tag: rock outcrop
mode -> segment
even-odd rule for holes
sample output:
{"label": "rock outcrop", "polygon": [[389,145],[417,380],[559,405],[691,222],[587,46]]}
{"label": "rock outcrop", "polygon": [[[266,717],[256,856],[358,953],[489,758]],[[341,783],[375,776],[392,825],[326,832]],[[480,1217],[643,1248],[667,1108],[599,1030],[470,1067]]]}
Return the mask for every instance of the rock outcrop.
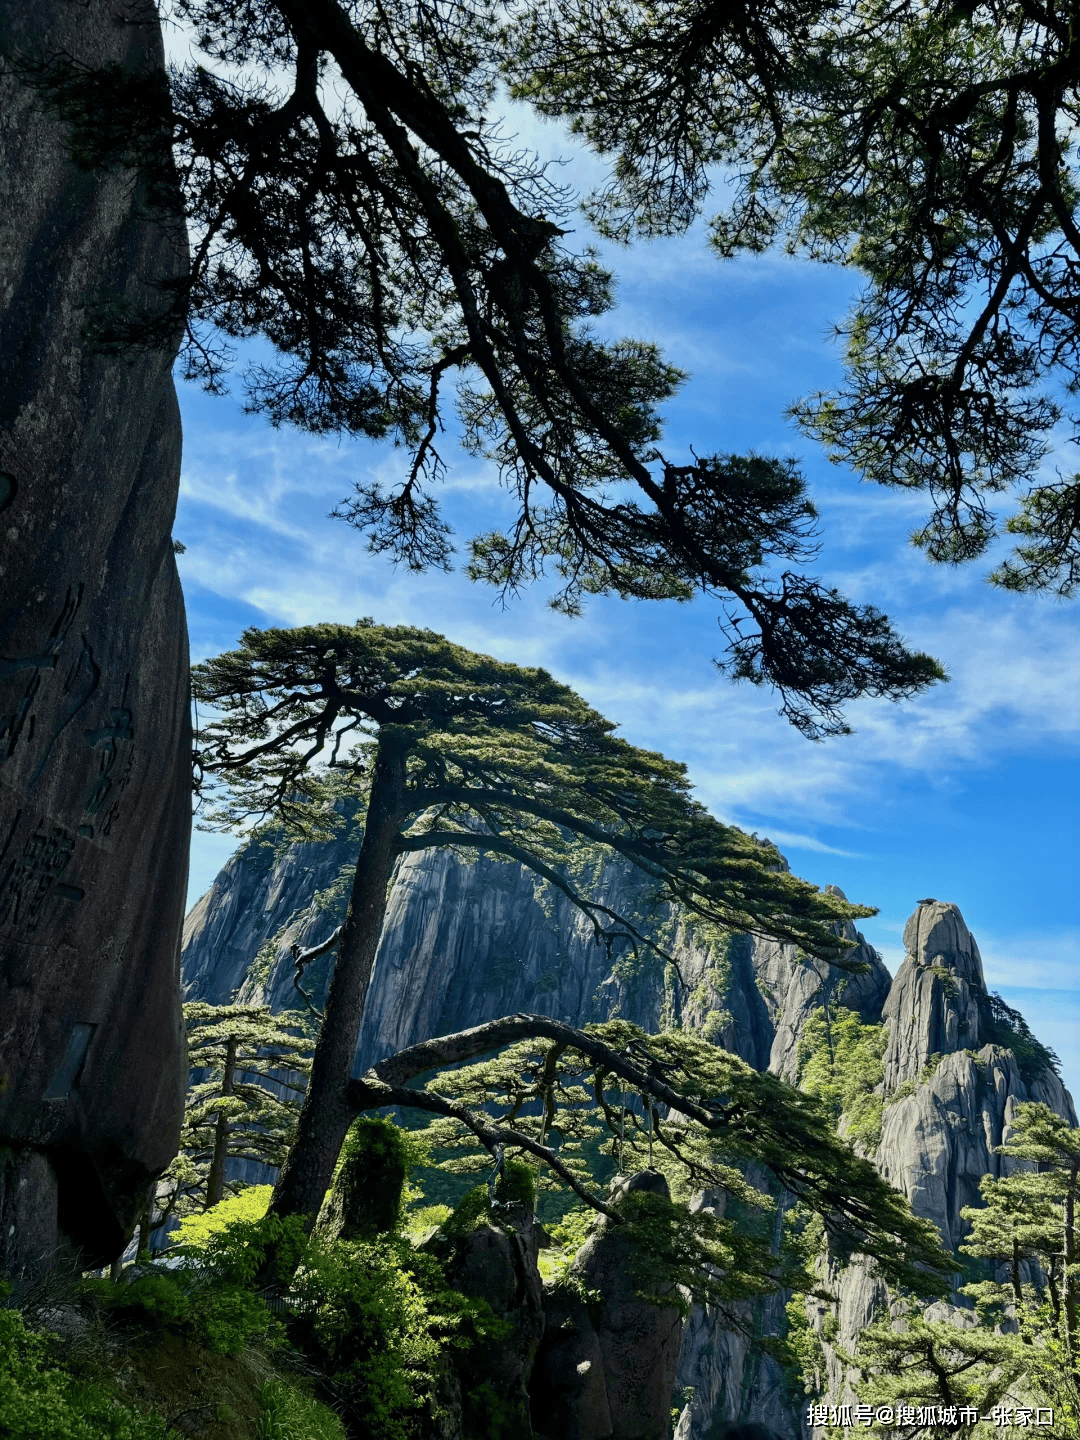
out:
{"label": "rock outcrop", "polygon": [[543,1288],[538,1267],[540,1232],[531,1209],[520,1205],[501,1206],[496,1223],[484,1223],[440,1248],[449,1283],[463,1294],[485,1302],[504,1327],[502,1334],[454,1357],[453,1366],[463,1419],[463,1434],[511,1433],[530,1440],[529,1386],[545,1325]]}
{"label": "rock outcrop", "polygon": [[[762,1069],[778,1039],[793,1064],[795,1031],[787,1019],[789,998],[799,1017],[835,985],[826,967],[802,958],[793,948],[742,936],[720,937],[691,922],[675,923],[665,940],[682,973],[683,983],[645,955],[638,962],[596,943],[588,923],[563,896],[549,894],[532,874],[515,864],[484,858],[466,860],[446,850],[406,855],[398,863],[357,1051],[357,1071],[428,1036],[449,1032],[517,1011],[550,1015],[579,1025],[616,1014],[652,1030],[676,1016]],[[272,845],[249,845],[233,856],[188,916],[184,931],[183,972],[185,997],[223,1003],[232,997],[281,1009],[297,1005],[290,946],[323,940],[343,918],[347,889],[332,882],[355,863],[360,837],[352,831],[324,846],[295,844],[276,854]],[[597,897],[616,906],[634,907],[635,875],[620,865],[603,866],[596,880]],[[862,1004],[873,1007],[872,995],[887,991],[888,971],[865,944],[857,953],[871,965],[871,974],[849,979]],[[304,974],[319,1000],[324,993],[333,959],[329,954]]]}
{"label": "rock outcrop", "polygon": [[[1071,1096],[1049,1065],[1029,1062],[1023,1075],[1013,1050],[988,1038],[994,1028],[978,947],[956,906],[930,899],[919,902],[903,933],[907,955],[892,984],[881,1014],[889,1035],[884,1060],[882,1133],[874,1161],[885,1178],[908,1198],[916,1214],[935,1223],[946,1246],[957,1248],[968,1230],[960,1211],[980,1203],[979,1182],[982,1176],[1007,1174],[1015,1162],[994,1152],[1008,1137],[1017,1104],[1036,1099],[1076,1125],[1077,1119]],[[833,1403],[855,1399],[837,1352],[854,1353],[861,1331],[887,1308],[890,1299],[884,1286],[860,1260],[825,1278],[838,1295],[835,1340],[823,1339],[828,1399]],[[811,1321],[823,1332],[829,1312],[826,1306],[810,1303]]]}
{"label": "rock outcrop", "polygon": [[187,252],[179,203],[150,210],[146,185],[129,169],[86,173],[68,158],[64,126],[32,81],[33,64],[62,55],[87,68],[112,65],[139,76],[163,64],[157,12],[141,0],[40,0],[31,6],[6,0],[0,4],[0,1118],[0,1266],[10,1272],[53,1251],[66,1237],[88,1265],[106,1262],[123,1248],[150,1184],[174,1154],[187,1079],[180,1009],[178,947],[187,872],[190,766],[187,633],[171,538],[180,462],[180,423],[171,372],[176,343],[147,344],[131,354],[106,353],[83,334],[90,314],[161,311],[165,284],[183,275]]}
{"label": "rock outcrop", "polygon": [[[644,1299],[633,1276],[631,1241],[625,1229],[610,1224],[605,1216],[573,1260],[567,1281],[545,1295],[545,1328],[531,1383],[533,1421],[538,1435],[550,1440],[666,1440],[670,1427],[671,1397],[677,1369],[683,1321],[679,1303],[663,1304],[663,1295]],[[659,1172],[646,1170],[624,1179],[611,1197],[617,1201],[633,1190],[669,1198],[667,1182]]]}

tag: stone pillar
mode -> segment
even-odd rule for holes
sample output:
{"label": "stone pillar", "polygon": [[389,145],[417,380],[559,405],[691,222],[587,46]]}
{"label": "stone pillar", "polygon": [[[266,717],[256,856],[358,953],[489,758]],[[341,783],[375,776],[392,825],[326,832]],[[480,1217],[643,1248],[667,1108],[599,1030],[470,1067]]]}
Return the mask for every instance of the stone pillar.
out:
{"label": "stone pillar", "polygon": [[62,55],[90,68],[115,63],[136,74],[163,63],[157,12],[138,0],[0,0],[0,1146],[17,1154],[37,1201],[14,1206],[5,1226],[23,1227],[29,1244],[50,1233],[80,1249],[87,1268],[113,1259],[138,1218],[147,1189],[175,1152],[187,1079],[177,963],[188,857],[190,750],[186,624],[171,539],[180,463],[180,423],[171,373],[175,341],[110,355],[84,338],[84,323],[103,306],[117,314],[163,306],[161,281],[183,276],[187,252],[181,208],[150,210],[145,186],[131,170],[84,172],[68,157],[65,126],[28,81],[28,64]]}

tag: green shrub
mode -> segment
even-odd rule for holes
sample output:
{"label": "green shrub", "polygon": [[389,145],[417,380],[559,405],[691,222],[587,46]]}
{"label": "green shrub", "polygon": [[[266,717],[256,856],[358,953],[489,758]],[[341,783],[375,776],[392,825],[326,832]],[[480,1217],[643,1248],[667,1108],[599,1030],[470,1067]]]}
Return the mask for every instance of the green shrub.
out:
{"label": "green shrub", "polygon": [[186,1216],[172,1236],[173,1246],[188,1247],[203,1247],[214,1234],[219,1234],[237,1221],[254,1222],[262,1219],[266,1214],[273,1189],[271,1185],[243,1187],[237,1194],[228,1197],[209,1209]]}
{"label": "green shrub", "polygon": [[531,1211],[535,1210],[536,1200],[536,1177],[534,1169],[521,1159],[509,1159],[505,1163],[495,1185],[495,1202],[502,1205],[519,1204]]}
{"label": "green shrub", "polygon": [[147,1416],[114,1397],[103,1386],[78,1382],[55,1362],[52,1338],[29,1331],[18,1311],[0,1308],[0,1440],[165,1440],[166,1424],[160,1417]]}
{"label": "green shrub", "polygon": [[358,1119],[350,1129],[343,1145],[327,1206],[326,1217],[334,1231],[347,1240],[371,1239],[376,1235],[397,1229],[401,1219],[402,1197],[409,1170],[413,1161],[411,1136],[389,1120],[366,1116]]}
{"label": "green shrub", "polygon": [[345,1440],[345,1433],[340,1420],[334,1412],[316,1400],[303,1394],[294,1387],[279,1379],[267,1382],[259,1392],[260,1413],[256,1425],[257,1440]]}
{"label": "green shrub", "polygon": [[[191,1302],[180,1282],[173,1274],[155,1273],[143,1276],[131,1284],[111,1288],[112,1307],[118,1310],[137,1311],[154,1321],[179,1323],[187,1319],[191,1311]],[[108,1298],[111,1292],[105,1292]]]}
{"label": "green shrub", "polygon": [[459,1202],[441,1228],[446,1234],[455,1238],[463,1236],[480,1226],[490,1222],[490,1199],[487,1183],[473,1187]]}
{"label": "green shrub", "polygon": [[434,1402],[434,1379],[447,1348],[470,1348],[504,1336],[505,1328],[484,1301],[469,1299],[448,1287],[440,1262],[430,1253],[414,1251],[404,1237],[384,1234],[370,1241],[312,1240],[297,1282],[317,1303],[313,1313],[294,1324],[292,1336],[329,1380],[349,1421],[350,1430],[370,1440],[407,1440],[417,1432],[422,1414]]}
{"label": "green shrub", "polygon": [[[269,1252],[274,1251],[285,1273],[291,1273],[300,1262],[308,1243],[302,1216],[264,1215],[257,1219],[236,1218],[211,1231],[203,1242],[182,1246],[181,1251],[218,1279],[238,1285],[249,1285],[260,1271]],[[227,1202],[216,1208],[222,1210]]]}
{"label": "green shrub", "polygon": [[276,1328],[274,1320],[263,1301],[240,1285],[219,1282],[202,1287],[195,1292],[192,1320],[197,1337],[206,1348],[221,1355],[237,1355],[253,1339],[272,1333]]}
{"label": "green shrub", "polygon": [[405,1242],[389,1236],[372,1241],[339,1241],[311,1246],[304,1266],[303,1283],[318,1293],[319,1303],[310,1327],[309,1349],[332,1382],[360,1432],[374,1440],[405,1440],[413,1431],[413,1421],[430,1394],[430,1379],[443,1346],[438,1315],[433,1316],[421,1281],[404,1266],[413,1254]]}
{"label": "green shrub", "polygon": [[1060,1060],[1054,1051],[1040,1042],[1033,1034],[1022,1014],[1008,1005],[998,993],[993,992],[982,998],[982,1026],[985,1039],[1012,1051],[1022,1078],[1030,1084],[1047,1070],[1060,1075]]}

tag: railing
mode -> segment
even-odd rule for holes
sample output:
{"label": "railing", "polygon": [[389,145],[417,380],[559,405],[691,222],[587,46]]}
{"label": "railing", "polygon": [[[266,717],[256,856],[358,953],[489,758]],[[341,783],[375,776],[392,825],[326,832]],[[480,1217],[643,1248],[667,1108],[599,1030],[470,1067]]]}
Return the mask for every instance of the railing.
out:
{"label": "railing", "polygon": [[258,1292],[258,1296],[264,1303],[272,1314],[288,1314],[302,1316],[313,1314],[318,1308],[318,1300],[311,1293],[300,1290],[284,1290],[276,1286],[270,1286]]}

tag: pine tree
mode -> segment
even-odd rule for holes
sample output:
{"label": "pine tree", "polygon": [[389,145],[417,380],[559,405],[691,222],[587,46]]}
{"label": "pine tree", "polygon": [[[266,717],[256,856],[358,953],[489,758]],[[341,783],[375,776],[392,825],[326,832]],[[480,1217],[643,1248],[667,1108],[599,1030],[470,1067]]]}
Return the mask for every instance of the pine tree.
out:
{"label": "pine tree", "polygon": [[88,313],[88,339],[115,349],[146,343],[149,329],[188,324],[187,373],[220,390],[237,341],[258,335],[268,342],[243,376],[248,407],[310,431],[394,439],[408,455],[391,485],[362,482],[338,512],[367,536],[371,547],[415,569],[448,565],[453,548],[436,492],[446,468],[440,435],[454,430],[517,502],[507,526],[470,539],[468,574],[509,594],[551,570],[560,580],[555,606],[573,614],[592,593],[678,601],[702,592],[722,599],[727,652],[718,663],[734,677],[777,687],[785,716],[813,737],[843,731],[842,705],[859,694],[910,697],[944,674],[929,656],[909,651],[875,607],[854,604],[804,571],[816,556],[816,512],[795,464],[776,458],[732,455],[700,442],[682,465],[663,455],[661,409],[685,378],[648,340],[601,340],[594,325],[613,305],[613,280],[591,248],[570,249],[574,204],[538,159],[502,141],[496,101],[514,39],[507,10],[492,0],[370,4],[363,0],[175,0],[171,7],[210,63],[174,68],[168,82],[86,69],[57,56],[19,57],[23,70],[70,123],[72,155],[84,166],[139,164],[158,188],[179,181],[194,242],[190,274],[175,286],[167,319]]}
{"label": "pine tree", "polygon": [[[610,162],[611,182],[590,200],[595,221],[622,239],[684,230],[708,202],[716,174],[726,175],[726,204],[711,221],[711,242],[721,258],[775,246],[854,269],[866,282],[840,333],[846,344],[846,378],[839,390],[802,400],[792,413],[840,461],[879,483],[926,491],[933,511],[912,537],[934,561],[958,562],[982,555],[1002,528],[1019,539],[1015,549],[990,575],[1001,587],[1073,595],[1080,584],[1080,475],[1046,478],[1040,470],[1055,426],[1074,432],[1080,349],[1075,277],[1080,254],[1080,168],[1072,136],[1080,109],[1080,41],[1070,0],[751,0],[744,5],[703,7],[698,0],[595,6],[572,0],[543,0],[516,13],[516,52],[509,65],[516,93],[550,116],[562,117]],[[1010,490],[1020,504],[1001,527],[990,507]]]}
{"label": "pine tree", "polygon": [[439,847],[516,859],[572,901],[589,919],[597,942],[664,950],[640,922],[585,894],[573,881],[570,861],[598,855],[630,865],[646,889],[642,909],[655,915],[672,902],[729,929],[762,931],[842,964],[846,945],[834,928],[838,919],[868,913],[787,874],[774,849],[718,822],[690,797],[685,767],[614,737],[614,726],[544,671],[524,669],[464,650],[431,631],[377,625],[366,619],[353,626],[328,625],[244,633],[242,648],[194,667],[196,698],[219,715],[201,733],[201,763],[225,785],[215,816],[226,826],[273,813],[302,828],[335,821],[332,801],[345,790],[367,793],[365,828],[345,922],[330,940],[338,949],[298,1137],[274,1193],[275,1213],[304,1213],[313,1223],[353,1114],[344,1098],[394,867],[400,854]]}
{"label": "pine tree", "polygon": [[[985,1176],[979,1185],[984,1205],[962,1211],[972,1230],[960,1250],[987,1265],[989,1277],[961,1287],[975,1309],[954,1311],[951,1319],[929,1319],[911,1308],[865,1329],[854,1360],[863,1375],[858,1398],[871,1406],[889,1405],[897,1416],[902,1405],[945,1411],[952,1419],[881,1426],[881,1431],[907,1440],[956,1435],[990,1437],[1003,1426],[1032,1425],[1036,1409],[1044,1422],[1053,1411],[1053,1425],[1043,1424],[1040,1432],[1056,1440],[1066,1440],[1080,1430],[1080,1358],[1077,1351],[1077,1304],[1080,1276],[1077,1260],[1077,1201],[1080,1196],[1080,1131],[1042,1104],[1027,1103],[1017,1106],[1012,1132],[997,1152],[1020,1164],[1002,1176]],[[1018,1410],[1026,1413],[1024,1422],[1013,1421]]]}
{"label": "pine tree", "polygon": [[188,1061],[196,1077],[188,1093],[180,1149],[158,1189],[166,1201],[159,1225],[170,1215],[210,1209],[228,1194],[236,1194],[244,1182],[227,1178],[229,1160],[250,1160],[280,1169],[295,1137],[300,1105],[311,1064],[311,1019],[302,1013],[285,1011],[273,1016],[268,1006],[218,1005],[191,1001],[183,1007],[188,1035]]}
{"label": "pine tree", "polygon": [[[640,1240],[635,1275],[642,1287],[674,1281],[720,1311],[731,1328],[746,1330],[743,1301],[784,1288],[823,1293],[800,1233],[812,1215],[833,1259],[843,1262],[860,1253],[889,1282],[928,1297],[941,1294],[953,1265],[932,1224],[914,1217],[907,1201],[834,1131],[830,1114],[820,1102],[688,1031],[672,1030],[651,1037],[627,1021],[615,1020],[579,1029],[545,1016],[516,1015],[420,1043],[380,1061],[348,1085],[348,1098],[356,1114],[392,1105],[436,1116],[423,1138],[451,1156],[443,1163],[459,1173],[486,1173],[490,1198],[506,1165],[515,1160],[534,1166],[614,1225],[628,1224]],[[675,1204],[614,1202],[593,1172],[588,1151],[598,1137],[623,1175],[647,1168],[666,1174]],[[750,1169],[768,1178],[764,1189],[746,1181]],[[714,1198],[708,1206],[689,1204],[705,1190]]]}

